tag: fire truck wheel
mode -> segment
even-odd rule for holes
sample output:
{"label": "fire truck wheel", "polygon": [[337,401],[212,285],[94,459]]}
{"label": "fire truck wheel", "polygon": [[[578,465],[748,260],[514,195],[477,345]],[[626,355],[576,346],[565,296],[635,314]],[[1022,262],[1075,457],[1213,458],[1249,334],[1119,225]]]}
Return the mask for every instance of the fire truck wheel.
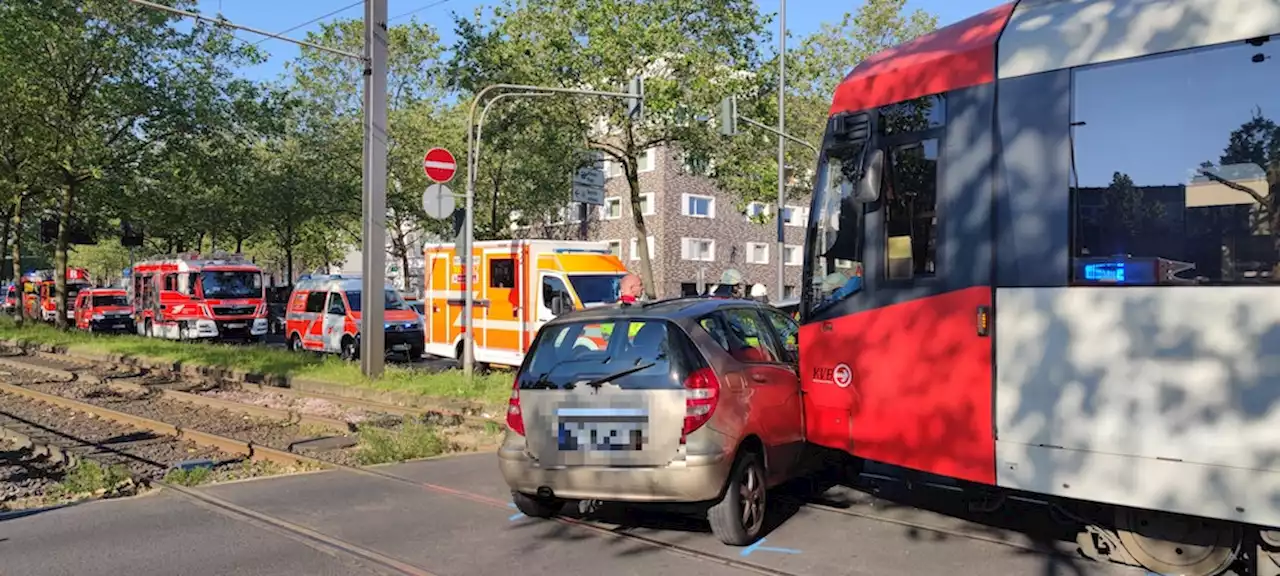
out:
{"label": "fire truck wheel", "polygon": [[289,347],[291,351],[298,352],[302,352],[303,350],[302,342],[298,334],[295,333],[290,337],[289,342]]}

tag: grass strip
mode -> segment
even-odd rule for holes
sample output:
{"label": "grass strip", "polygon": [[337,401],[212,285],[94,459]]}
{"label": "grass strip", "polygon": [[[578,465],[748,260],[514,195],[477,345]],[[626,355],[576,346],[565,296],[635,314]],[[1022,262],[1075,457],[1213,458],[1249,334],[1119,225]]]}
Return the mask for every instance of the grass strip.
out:
{"label": "grass strip", "polygon": [[42,323],[26,322],[19,327],[10,317],[0,318],[0,338],[35,344],[50,345],[92,354],[118,354],[132,357],[156,359],[188,365],[200,365],[294,378],[303,378],[348,386],[420,395],[425,397],[476,401],[488,406],[503,406],[511,392],[512,376],[508,373],[475,374],[473,385],[468,386],[462,371],[450,370],[431,373],[388,364],[382,378],[371,380],[362,375],[358,364],[345,362],[331,355],[293,352],[283,349],[202,342],[180,342],[129,335],[94,335],[78,331],[62,331]]}

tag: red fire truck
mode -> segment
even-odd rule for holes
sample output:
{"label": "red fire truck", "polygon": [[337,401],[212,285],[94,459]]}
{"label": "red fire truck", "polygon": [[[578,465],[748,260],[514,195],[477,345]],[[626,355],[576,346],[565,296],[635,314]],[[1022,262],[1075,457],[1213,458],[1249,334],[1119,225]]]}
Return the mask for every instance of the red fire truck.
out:
{"label": "red fire truck", "polygon": [[1025,0],[998,7],[866,59],[835,90],[819,161],[805,250],[801,341],[808,441],[934,477],[994,505],[1009,497],[1039,501],[1073,521],[1082,553],[1167,574],[1218,575],[1238,563],[1262,576],[1280,573],[1280,254],[1280,4],[1273,0],[1177,0],[1116,2]]}
{"label": "red fire truck", "polygon": [[129,294],[138,333],[145,336],[172,339],[205,339],[255,341],[267,333],[268,326],[262,272],[256,265],[238,255],[216,253],[209,256],[190,254],[179,256],[167,255],[137,263],[131,268]]}
{"label": "red fire truck", "polygon": [[[55,284],[55,272],[51,270],[30,271],[23,276],[21,284],[23,292],[23,307],[25,315],[29,318],[53,323],[57,316],[57,304]],[[82,268],[68,267],[66,280],[67,299],[66,317],[74,323],[74,304],[80,290],[91,286],[88,271]]]}

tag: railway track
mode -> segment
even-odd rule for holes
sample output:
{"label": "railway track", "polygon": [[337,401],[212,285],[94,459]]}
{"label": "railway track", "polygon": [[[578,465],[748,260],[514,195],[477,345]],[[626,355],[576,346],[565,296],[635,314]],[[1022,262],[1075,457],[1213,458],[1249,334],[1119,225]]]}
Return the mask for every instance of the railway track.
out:
{"label": "railway track", "polygon": [[[114,409],[100,394],[104,387],[122,395],[134,394],[133,402],[185,404],[187,412],[194,405],[219,411],[216,418],[226,420],[226,414],[236,412],[245,417],[304,420],[292,412],[206,397],[176,389],[149,387],[130,380],[144,376],[114,367],[93,367],[83,363],[25,356],[0,358],[0,380],[20,380],[21,386],[0,383],[0,399],[13,396],[54,405],[62,409],[96,414],[103,420],[134,423],[153,433],[169,433],[169,439],[196,445],[219,446],[227,456],[274,460],[334,469],[411,486],[507,511],[508,501],[391,474],[383,470],[358,466],[339,458],[309,456],[219,434],[199,431],[204,419],[180,429],[159,419]],[[383,572],[398,574],[431,575],[429,571],[370,549],[323,534],[297,524],[248,509],[209,494],[164,482],[158,471],[167,468],[163,463],[152,463],[147,479],[219,513],[276,531],[318,549],[339,554]],[[792,576],[787,572],[739,558],[730,553],[721,555],[638,534],[617,531],[616,527],[587,518],[559,517],[556,521],[608,538],[636,542],[680,556],[701,560],[760,574]],[[825,513],[839,514],[1048,554],[1060,552],[1009,538],[939,526],[898,517],[823,504],[805,503],[806,508]],[[77,439],[75,444],[53,442],[46,451],[63,450],[95,459],[116,452],[107,448],[101,435],[87,439]],[[351,423],[309,416],[308,423],[335,433],[359,428]],[[327,399],[372,410],[388,407],[370,402],[345,399]],[[403,415],[414,414],[415,410],[396,407]],[[303,399],[305,394],[288,394]]]}

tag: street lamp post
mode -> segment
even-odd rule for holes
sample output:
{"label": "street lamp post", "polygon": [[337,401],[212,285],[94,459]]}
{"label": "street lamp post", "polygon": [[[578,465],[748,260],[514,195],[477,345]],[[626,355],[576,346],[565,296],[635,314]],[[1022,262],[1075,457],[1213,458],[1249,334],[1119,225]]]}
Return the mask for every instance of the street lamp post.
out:
{"label": "street lamp post", "polygon": [[[774,297],[779,299],[785,297],[785,264],[784,260],[785,240],[785,229],[783,219],[786,198],[785,165],[785,158],[786,138],[778,138],[778,163],[777,210],[776,214],[777,224],[777,244],[776,249],[777,269],[777,290]],[[780,37],[779,61],[778,72],[779,76],[778,85],[778,134],[785,134],[785,94],[786,78],[785,74],[786,46],[786,0],[780,0],[779,17]]]}
{"label": "street lamp post", "polygon": [[468,129],[467,151],[468,163],[465,197],[464,230],[464,265],[463,344],[463,366],[464,376],[469,382],[473,376],[474,358],[474,325],[473,321],[474,289],[473,281],[474,267],[474,219],[473,215],[475,182],[478,165],[479,137],[482,131],[484,113],[480,117],[480,122],[476,121],[477,106],[489,92],[500,90],[510,91],[494,97],[486,106],[484,111],[488,110],[488,104],[504,96],[545,96],[553,94],[562,94],[624,98],[630,100],[629,112],[636,115],[640,114],[643,97],[643,84],[637,77],[630,84],[628,93],[513,84],[493,84],[481,89],[475,96],[469,110],[467,125]]}

